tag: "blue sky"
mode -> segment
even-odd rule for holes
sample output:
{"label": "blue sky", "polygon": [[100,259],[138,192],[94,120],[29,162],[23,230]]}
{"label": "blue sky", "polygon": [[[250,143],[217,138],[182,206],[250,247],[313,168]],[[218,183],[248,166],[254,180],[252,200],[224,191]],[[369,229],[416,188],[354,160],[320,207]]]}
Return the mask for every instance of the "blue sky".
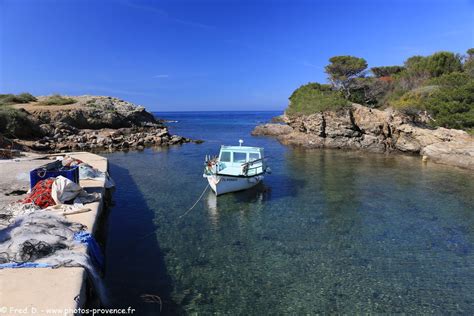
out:
{"label": "blue sky", "polygon": [[473,0],[377,1],[289,1],[216,1],[76,0],[0,0],[0,93],[15,93],[28,91],[36,95],[56,93],[75,95],[81,94],[112,95],[146,106],[149,110],[279,110],[286,107],[289,95],[300,85],[312,81],[326,82],[323,69],[330,57],[336,55],[353,55],[366,58],[370,66],[400,64],[408,57],[415,54],[427,55],[440,50],[446,50],[462,53],[474,45],[474,4]]}

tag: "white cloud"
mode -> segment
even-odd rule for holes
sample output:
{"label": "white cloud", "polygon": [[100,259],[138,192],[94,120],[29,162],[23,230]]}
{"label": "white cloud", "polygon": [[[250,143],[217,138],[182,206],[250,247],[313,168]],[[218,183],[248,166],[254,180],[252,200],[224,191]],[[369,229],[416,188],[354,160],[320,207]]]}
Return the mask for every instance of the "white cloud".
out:
{"label": "white cloud", "polygon": [[170,76],[167,74],[160,74],[153,76],[153,78],[167,78]]}

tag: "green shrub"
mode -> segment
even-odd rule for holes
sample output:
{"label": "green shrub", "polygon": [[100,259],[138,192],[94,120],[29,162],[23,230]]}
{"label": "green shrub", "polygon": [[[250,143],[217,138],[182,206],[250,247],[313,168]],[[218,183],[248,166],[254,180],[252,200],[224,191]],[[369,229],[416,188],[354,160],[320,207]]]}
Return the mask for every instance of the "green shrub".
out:
{"label": "green shrub", "polygon": [[426,74],[430,77],[438,77],[442,75],[447,74],[454,72],[458,72],[462,70],[461,55],[450,52],[441,51],[425,57],[421,56],[415,56],[411,57],[405,61],[405,68],[408,73]]}
{"label": "green shrub", "polygon": [[0,105],[6,105],[22,103],[27,103],[32,102],[37,100],[34,96],[29,93],[22,93],[17,95],[11,94],[0,94]]}
{"label": "green shrub", "polygon": [[23,102],[19,102],[21,103],[25,103],[37,101],[36,97],[35,97],[29,93],[22,93],[16,96]]}
{"label": "green shrub", "polygon": [[473,78],[474,78],[474,48],[471,48],[467,50],[467,55],[465,61],[463,65],[463,69],[466,74]]}
{"label": "green shrub", "polygon": [[413,111],[426,110],[426,99],[432,96],[435,92],[439,90],[439,87],[434,85],[430,86],[425,86],[417,88],[405,93],[391,103],[393,107],[404,112],[408,112],[412,113]]}
{"label": "green shrub", "polygon": [[394,107],[401,110],[406,113],[411,114],[418,111],[426,111],[430,113],[435,120],[431,123],[434,126],[440,126],[449,128],[468,129],[474,128],[474,79],[469,79],[468,75],[463,73],[451,73],[429,80],[430,85],[421,87],[408,92],[403,95],[397,100],[392,103]]}
{"label": "green shrub", "polygon": [[331,86],[317,83],[307,83],[309,84],[303,85],[293,92],[289,99],[290,99],[290,104],[287,110],[287,115],[310,114],[330,110],[339,110],[349,105],[348,101],[344,99],[340,92],[332,90]]}
{"label": "green shrub", "polygon": [[395,74],[399,73],[404,70],[404,67],[402,66],[383,66],[379,67],[374,67],[370,68],[371,72],[375,75],[374,76],[378,78],[383,77],[391,76]]}
{"label": "green shrub", "polygon": [[44,100],[40,102],[43,105],[65,105],[72,104],[77,102],[75,99],[71,98],[64,97],[58,94],[55,94],[50,96]]}
{"label": "green shrub", "polygon": [[350,88],[350,93],[349,100],[352,102],[361,104],[370,107],[374,108],[383,105],[386,96],[391,90],[392,86],[392,82],[373,77],[365,77],[361,78],[355,78],[352,82]]}
{"label": "green shrub", "polygon": [[432,85],[437,85],[445,87],[453,87],[451,88],[458,87],[464,85],[471,80],[473,79],[471,78],[470,78],[468,74],[460,72],[454,72],[435,78],[433,78],[427,81],[427,84]]}
{"label": "green shrub", "polygon": [[10,137],[16,137],[16,131],[21,127],[21,123],[27,120],[27,115],[23,112],[7,105],[5,105],[0,107],[0,132]]}

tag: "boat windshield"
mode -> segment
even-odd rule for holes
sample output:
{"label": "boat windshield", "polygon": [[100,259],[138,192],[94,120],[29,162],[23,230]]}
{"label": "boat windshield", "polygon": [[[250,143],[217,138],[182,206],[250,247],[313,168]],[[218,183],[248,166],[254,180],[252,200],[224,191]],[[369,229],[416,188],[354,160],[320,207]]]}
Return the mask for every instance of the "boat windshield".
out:
{"label": "boat windshield", "polygon": [[231,162],[231,152],[229,151],[222,151],[220,157],[219,161],[220,160],[222,162]]}
{"label": "boat windshield", "polygon": [[233,163],[243,163],[247,162],[247,153],[243,152],[234,152],[233,155]]}
{"label": "boat windshield", "polygon": [[260,154],[258,153],[249,153],[249,161],[254,161],[260,159]]}
{"label": "boat windshield", "polygon": [[240,165],[249,162],[255,161],[261,159],[261,154],[258,152],[249,152],[229,151],[221,151],[219,159],[220,162],[232,164],[236,164]]}
{"label": "boat windshield", "polygon": [[219,166],[218,171],[220,174],[237,175],[254,175],[262,173],[265,167],[264,161],[262,160],[263,156],[263,149],[256,147],[232,146],[222,146],[219,156]]}

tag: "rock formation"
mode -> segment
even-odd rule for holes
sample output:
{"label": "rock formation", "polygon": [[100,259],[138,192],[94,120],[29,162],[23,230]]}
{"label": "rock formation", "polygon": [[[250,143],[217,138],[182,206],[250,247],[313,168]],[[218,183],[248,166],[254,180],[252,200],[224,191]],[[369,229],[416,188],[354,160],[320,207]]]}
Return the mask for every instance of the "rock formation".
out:
{"label": "rock formation", "polygon": [[75,150],[87,151],[102,150],[117,150],[140,149],[150,146],[162,146],[180,144],[190,142],[192,140],[176,135],[171,135],[165,125],[142,107],[133,104],[116,98],[103,96],[77,96],[72,98],[77,102],[66,105],[46,105],[41,101],[46,97],[38,97],[38,102],[14,105],[13,107],[25,114],[18,116],[23,122],[13,122],[12,126],[20,126],[19,130],[20,134],[4,135],[15,139],[16,143],[22,145],[24,149],[30,149],[34,151],[49,152],[61,152]]}
{"label": "rock formation", "polygon": [[413,123],[412,118],[399,112],[388,109],[383,111],[355,104],[349,108],[334,112],[330,111],[316,114],[284,117],[284,124],[267,124],[256,127],[251,135],[259,135],[276,136],[283,144],[297,145],[309,148],[334,148],[361,149],[374,152],[385,153],[394,151],[422,155],[424,159],[474,170],[474,138],[463,131],[443,128],[432,129],[420,124]]}

